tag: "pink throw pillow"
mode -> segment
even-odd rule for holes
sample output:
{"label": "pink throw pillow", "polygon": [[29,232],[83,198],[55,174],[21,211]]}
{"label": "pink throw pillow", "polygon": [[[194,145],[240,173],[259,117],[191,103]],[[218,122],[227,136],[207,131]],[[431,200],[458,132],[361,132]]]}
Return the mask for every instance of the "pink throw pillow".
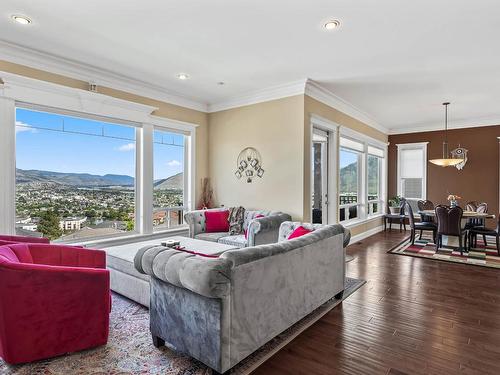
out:
{"label": "pink throw pillow", "polygon": [[229,210],[224,210],[222,211],[205,211],[206,233],[223,232],[229,232],[229,220],[228,222],[229,214]]}
{"label": "pink throw pillow", "polygon": [[299,226],[289,235],[288,240],[289,240],[300,237],[307,234],[312,232],[312,230],[307,229],[302,226]]}

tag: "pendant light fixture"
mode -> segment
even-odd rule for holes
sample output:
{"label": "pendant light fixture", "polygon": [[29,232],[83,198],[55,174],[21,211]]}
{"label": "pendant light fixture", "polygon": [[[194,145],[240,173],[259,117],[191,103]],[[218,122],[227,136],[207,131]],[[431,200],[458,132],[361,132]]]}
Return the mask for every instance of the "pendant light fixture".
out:
{"label": "pendant light fixture", "polygon": [[445,107],[445,128],[443,146],[442,155],[442,159],[434,159],[428,160],[434,164],[443,167],[454,166],[462,162],[464,160],[461,158],[454,158],[449,155],[448,144],[447,134],[448,128],[448,106],[451,104],[448,102],[442,103]]}

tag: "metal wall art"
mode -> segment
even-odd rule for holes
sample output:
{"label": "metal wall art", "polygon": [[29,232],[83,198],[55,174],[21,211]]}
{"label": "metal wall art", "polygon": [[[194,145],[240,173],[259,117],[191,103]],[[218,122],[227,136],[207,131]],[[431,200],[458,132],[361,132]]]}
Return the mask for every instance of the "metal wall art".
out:
{"label": "metal wall art", "polygon": [[464,160],[458,164],[454,165],[458,170],[462,170],[466,164],[468,160],[467,156],[468,150],[464,148],[460,147],[460,144],[459,147],[451,151],[451,154],[453,158],[462,159]]}
{"label": "metal wall art", "polygon": [[238,179],[245,178],[247,183],[252,183],[253,179],[256,177],[262,178],[264,174],[264,170],[262,167],[262,159],[260,154],[255,148],[251,147],[247,147],[240,152],[237,159],[237,169],[235,175]]}

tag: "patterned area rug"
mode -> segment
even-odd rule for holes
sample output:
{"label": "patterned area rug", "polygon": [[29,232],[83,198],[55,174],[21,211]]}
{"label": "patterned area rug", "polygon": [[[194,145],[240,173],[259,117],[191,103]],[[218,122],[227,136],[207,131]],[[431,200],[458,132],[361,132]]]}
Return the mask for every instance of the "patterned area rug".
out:
{"label": "patterned area rug", "polygon": [[390,253],[439,260],[451,262],[481,266],[493,268],[500,268],[500,259],[493,241],[488,243],[486,247],[483,242],[478,239],[476,247],[472,248],[469,253],[465,252],[461,255],[457,247],[449,246],[442,246],[436,251],[435,245],[431,239],[425,238],[415,240],[415,244],[411,245],[409,239],[404,241],[389,251]]}
{"label": "patterned area rug", "polygon": [[[0,374],[12,374],[29,375],[33,374],[54,375],[93,374],[111,374],[115,375],[134,374],[191,375],[212,374],[211,370],[201,363],[187,356],[172,351],[164,347],[158,349],[153,346],[149,330],[149,313],[146,308],[117,294],[113,294],[113,307],[111,315],[111,322],[110,337],[106,346],[35,363],[16,366],[9,366],[0,359]],[[266,344],[231,370],[230,374],[248,374],[259,366],[342,301],[332,299]],[[351,278],[347,278],[343,300],[349,296],[363,285],[365,281]]]}

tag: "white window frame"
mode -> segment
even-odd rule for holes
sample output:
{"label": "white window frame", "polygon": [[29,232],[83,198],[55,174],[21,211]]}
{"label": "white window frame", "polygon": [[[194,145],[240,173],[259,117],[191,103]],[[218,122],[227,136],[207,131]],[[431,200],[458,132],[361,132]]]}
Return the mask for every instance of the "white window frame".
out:
{"label": "white window frame", "polygon": [[[340,222],[347,227],[354,226],[364,222],[384,215],[387,198],[387,184],[388,144],[346,127],[340,127],[340,138],[347,138],[363,144],[363,151],[357,151],[360,162],[360,170],[358,173],[358,203],[338,206],[339,211],[338,216],[340,219],[340,209],[346,208],[346,214],[350,206],[358,205],[358,217],[351,219],[348,218]],[[368,161],[368,146],[374,147],[383,151],[383,155],[381,158],[379,177],[380,181],[380,196],[378,201],[370,201],[370,203],[378,203],[380,208],[376,214],[368,214],[368,173],[367,169]],[[340,158],[339,156],[338,175],[338,180],[340,184]],[[340,190],[337,199],[338,203],[340,199]],[[339,142],[339,153],[341,147]]]}
{"label": "white window frame", "polygon": [[124,234],[115,238],[120,239],[136,236],[147,236],[153,234],[153,131],[154,127],[171,132],[181,132],[186,135],[184,178],[185,207],[188,211],[194,209],[195,193],[196,129],[198,125],[152,115],[158,108],[151,106],[128,101],[93,92],[59,85],[0,71],[0,150],[0,170],[3,177],[0,181],[0,189],[3,193],[0,198],[0,233],[15,234],[15,221],[16,211],[15,202],[16,180],[15,119],[17,106],[28,108],[32,106],[48,112],[77,114],[81,117],[99,119],[118,124],[134,124],[136,128],[136,195],[135,204],[136,220],[135,227],[137,233],[129,235]]}
{"label": "white window frame", "polygon": [[[329,120],[315,114],[310,114],[310,143],[309,150],[312,150],[313,144],[313,133],[314,129],[322,130],[328,133],[328,168],[327,175],[328,197],[327,202],[328,212],[327,223],[337,223],[338,213],[338,187],[336,179],[338,167],[338,131],[339,125]],[[314,182],[312,176],[312,169],[310,175],[310,183],[309,206],[311,209],[313,204],[312,195]],[[312,212],[311,214],[311,223],[312,221]]]}
{"label": "white window frame", "polygon": [[422,198],[410,198],[408,199],[416,201],[421,199],[426,201],[427,197],[427,146],[429,142],[420,142],[418,143],[413,143],[397,144],[397,195],[402,197],[402,190],[401,167],[401,152],[404,150],[422,150],[424,156],[422,161],[423,165],[422,192]]}

